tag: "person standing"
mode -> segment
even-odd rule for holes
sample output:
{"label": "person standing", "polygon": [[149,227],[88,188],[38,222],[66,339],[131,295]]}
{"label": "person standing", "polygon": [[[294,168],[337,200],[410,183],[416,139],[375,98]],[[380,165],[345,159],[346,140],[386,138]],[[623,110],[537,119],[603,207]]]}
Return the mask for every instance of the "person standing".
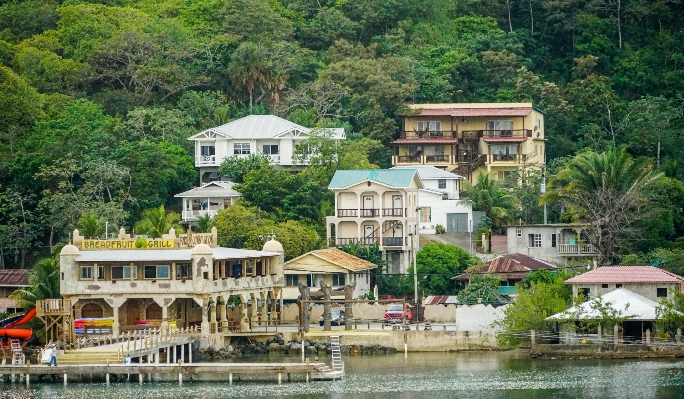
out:
{"label": "person standing", "polygon": [[48,366],[52,366],[54,361],[54,365],[56,368],[57,364],[57,357],[58,351],[56,345],[53,344],[51,348],[50,356],[50,360],[48,364]]}

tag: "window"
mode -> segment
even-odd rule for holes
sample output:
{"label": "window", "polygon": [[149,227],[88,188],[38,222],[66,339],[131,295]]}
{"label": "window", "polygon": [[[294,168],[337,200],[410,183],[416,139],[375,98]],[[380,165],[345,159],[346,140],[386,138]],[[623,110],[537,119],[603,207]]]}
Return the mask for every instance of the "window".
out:
{"label": "window", "polygon": [[513,121],[511,120],[491,120],[487,122],[487,130],[489,131],[493,131],[498,133],[498,131],[509,131],[513,129]]}
{"label": "window", "polygon": [[169,279],[169,265],[145,265],[144,268],[144,279]]}
{"label": "window", "polygon": [[657,291],[656,296],[660,298],[661,297],[667,297],[667,288],[657,288]]}
{"label": "window", "polygon": [[319,275],[314,274],[310,274],[308,275],[307,276],[307,286],[310,287],[317,287],[319,286],[318,281],[319,283],[319,280],[323,279],[323,277]]}
{"label": "window", "polygon": [[446,179],[438,179],[438,188],[441,189],[446,189]]}
{"label": "window", "polygon": [[129,279],[131,278],[131,267],[129,266],[113,266],[112,269],[112,280],[116,280]]}
{"label": "window", "polygon": [[201,146],[201,155],[204,156],[211,156],[215,155],[215,146]]}
{"label": "window", "polygon": [[542,247],[542,234],[529,234],[528,237],[529,242],[528,246],[531,247]]}
{"label": "window", "polygon": [[499,171],[498,174],[498,178],[499,180],[503,180],[508,178],[511,176],[512,176],[513,171]]}
{"label": "window", "polygon": [[191,279],[192,277],[192,265],[188,263],[186,264],[177,264],[176,267],[176,279]]}
{"label": "window", "polygon": [[97,279],[100,280],[104,280],[105,278],[105,267],[103,266],[98,266],[98,270]]}
{"label": "window", "polygon": [[427,130],[428,128],[428,122],[426,121],[418,121],[417,124],[417,129],[419,132],[423,132]]}
{"label": "window", "polygon": [[622,288],[623,286],[623,284],[616,284],[616,288]]}
{"label": "window", "polygon": [[608,284],[602,284],[602,288],[608,288]]}
{"label": "window", "polygon": [[430,121],[429,124],[429,128],[431,132],[440,132],[441,130],[441,122],[439,121]]}
{"label": "window", "polygon": [[431,222],[431,207],[420,207],[420,222],[427,223]]}
{"label": "window", "polygon": [[279,146],[277,145],[263,145],[263,153],[266,154],[271,155],[275,155],[279,154]]}
{"label": "window", "polygon": [[288,274],[286,275],[285,276],[285,285],[291,287],[298,286],[299,276],[300,275]]}
{"label": "window", "polygon": [[520,228],[516,228],[516,236],[518,237],[522,237],[522,229]]}
{"label": "window", "polygon": [[235,143],[233,144],[234,150],[234,154],[250,154],[250,143]]}
{"label": "window", "polygon": [[557,247],[557,236],[559,235],[555,234],[552,234],[551,237],[552,241],[552,245],[551,246],[553,247]]}
{"label": "window", "polygon": [[578,296],[584,297],[585,301],[586,300],[590,299],[590,288],[579,288],[578,291]]}
{"label": "window", "polygon": [[422,148],[421,146],[411,145],[410,146],[409,144],[408,149],[409,156],[414,156],[422,154],[423,149]]}
{"label": "window", "polygon": [[80,279],[83,280],[92,280],[93,278],[93,266],[81,266],[80,269]]}
{"label": "window", "polygon": [[332,275],[332,286],[338,287],[340,286],[344,286],[346,283],[346,275],[342,273],[337,273]]}

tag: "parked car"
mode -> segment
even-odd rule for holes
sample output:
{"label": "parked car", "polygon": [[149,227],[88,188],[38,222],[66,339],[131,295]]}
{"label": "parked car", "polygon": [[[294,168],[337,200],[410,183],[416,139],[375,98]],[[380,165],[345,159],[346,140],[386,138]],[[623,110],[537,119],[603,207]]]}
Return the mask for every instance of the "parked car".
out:
{"label": "parked car", "polygon": [[[344,324],[344,310],[332,310],[331,313],[331,325],[335,325],[340,326]],[[324,325],[324,318],[322,315],[319,319],[319,325],[322,326]]]}
{"label": "parked car", "polygon": [[[392,304],[385,310],[384,317],[384,324],[403,323],[404,314],[404,310],[401,304]],[[410,323],[413,319],[413,311],[410,305],[406,304],[405,309],[406,317]]]}

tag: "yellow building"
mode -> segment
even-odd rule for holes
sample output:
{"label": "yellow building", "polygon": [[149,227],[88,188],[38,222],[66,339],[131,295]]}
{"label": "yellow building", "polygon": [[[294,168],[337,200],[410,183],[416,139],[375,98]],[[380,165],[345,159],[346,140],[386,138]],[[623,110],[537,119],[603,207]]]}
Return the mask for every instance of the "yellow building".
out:
{"label": "yellow building", "polygon": [[395,153],[391,162],[396,166],[432,165],[463,176],[475,183],[473,179],[481,171],[491,175],[498,179],[503,179],[510,173],[521,168],[538,168],[545,163],[545,150],[544,112],[529,103],[460,103],[456,104],[411,104],[410,108],[416,112],[403,118],[403,128],[399,139],[394,141]]}

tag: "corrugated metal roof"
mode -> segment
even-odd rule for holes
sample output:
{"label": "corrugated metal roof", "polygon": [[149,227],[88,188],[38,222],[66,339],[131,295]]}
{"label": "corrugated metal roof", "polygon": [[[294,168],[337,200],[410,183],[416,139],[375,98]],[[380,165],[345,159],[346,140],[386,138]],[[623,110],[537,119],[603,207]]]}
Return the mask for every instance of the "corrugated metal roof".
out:
{"label": "corrugated metal roof", "polygon": [[583,283],[679,283],[684,281],[684,278],[673,273],[651,266],[604,266],[598,268],[566,280],[566,283],[572,284]]}
{"label": "corrugated metal roof", "polygon": [[26,269],[0,269],[0,286],[14,286],[16,287],[29,286],[29,280],[28,276],[30,271]]}
{"label": "corrugated metal roof", "polygon": [[524,107],[522,108],[467,108],[455,109],[451,108],[437,109],[423,109],[420,114],[413,116],[442,116],[465,117],[478,117],[501,116],[526,116],[532,111],[533,107]]}
{"label": "corrugated metal roof", "polygon": [[418,173],[419,177],[423,180],[446,179],[463,179],[464,177],[457,174],[448,172],[442,169],[432,166],[395,166],[390,169],[415,169]]}
{"label": "corrugated metal roof", "polygon": [[[656,320],[656,309],[658,303],[624,288],[620,288],[601,296],[604,303],[609,303],[613,309],[621,311],[631,320]],[[561,319],[565,319],[573,314],[576,314],[577,310],[581,309],[581,313],[585,318],[600,317],[599,311],[591,308],[592,303],[599,299],[595,298],[562,312],[548,317],[547,320]],[[629,305],[626,311],[625,307]]]}
{"label": "corrugated metal roof", "polygon": [[[409,188],[418,170],[406,168],[407,169],[386,169],[364,170],[338,170],[333,177],[327,189],[342,189],[369,180],[384,185],[395,188]],[[418,188],[423,188],[420,182]]]}
{"label": "corrugated metal roof", "polygon": [[[497,274],[504,278],[513,280],[525,278],[532,271],[544,269],[552,269],[558,267],[553,263],[518,253],[512,254],[502,255],[493,259],[487,263],[487,267],[483,272],[488,273]],[[468,280],[471,276],[467,273],[452,278],[455,280]]]}
{"label": "corrugated metal roof", "polygon": [[222,198],[241,196],[242,194],[232,188],[237,184],[235,183],[226,181],[214,182],[207,183],[200,187],[196,187],[192,189],[175,195],[175,197],[182,198]]}
{"label": "corrugated metal roof", "polygon": [[[175,261],[184,262],[190,262],[192,258],[192,249],[161,250],[145,249],[138,250],[113,250],[91,251],[81,251],[79,256],[76,260],[83,263],[96,262],[171,262]],[[278,253],[250,250],[217,247],[212,249],[212,258],[215,260],[255,258],[278,255]]]}
{"label": "corrugated metal roof", "polygon": [[285,263],[285,269],[297,269],[297,265],[303,257],[310,255],[315,256],[321,259],[336,265],[352,271],[363,271],[377,268],[377,265],[347,253],[336,248],[329,248],[327,249],[315,250],[300,256]]}
{"label": "corrugated metal roof", "polygon": [[[282,118],[272,115],[250,115],[230,122],[220,126],[211,128],[199,133],[198,135],[210,131],[230,139],[258,139],[275,138],[292,131],[298,131],[307,134],[311,132],[311,129],[286,120]],[[343,128],[330,128],[329,131],[332,138],[339,139],[343,139],[345,135]],[[196,135],[189,139],[194,139]]]}

